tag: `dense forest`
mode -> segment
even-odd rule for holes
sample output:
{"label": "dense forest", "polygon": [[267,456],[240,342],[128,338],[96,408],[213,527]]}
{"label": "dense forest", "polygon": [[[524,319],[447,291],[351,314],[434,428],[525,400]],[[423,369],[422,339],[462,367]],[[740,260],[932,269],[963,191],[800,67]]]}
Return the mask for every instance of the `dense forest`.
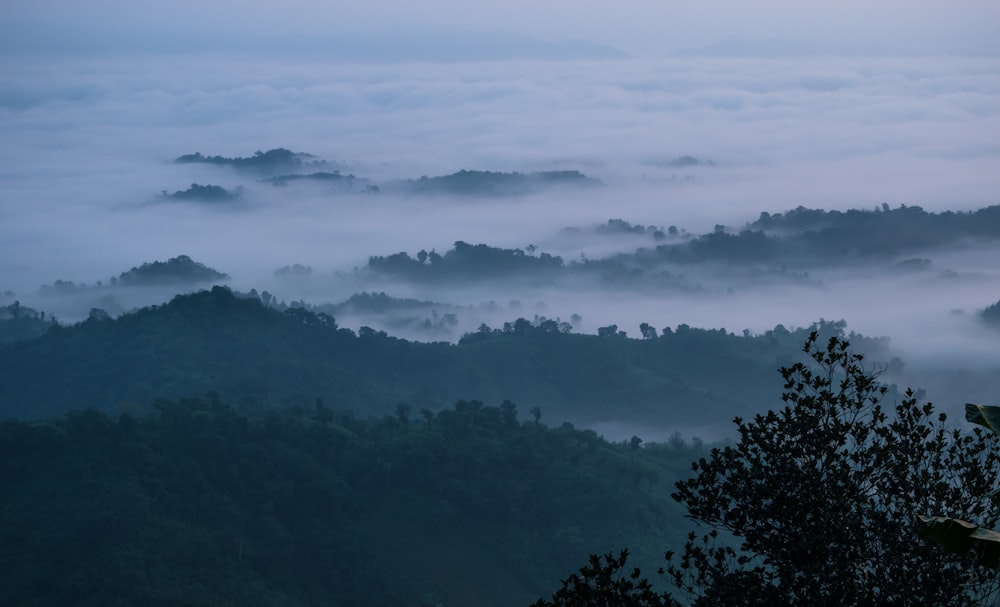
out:
{"label": "dense forest", "polygon": [[[179,164],[204,164],[213,166],[234,168],[242,172],[261,175],[260,182],[276,186],[287,186],[294,183],[330,187],[341,193],[352,192],[370,194],[387,193],[428,196],[434,195],[504,197],[541,193],[555,187],[594,187],[602,185],[601,181],[576,170],[564,170],[521,172],[507,172],[463,169],[450,174],[437,176],[422,176],[416,179],[395,179],[376,184],[369,179],[351,174],[344,175],[337,167],[337,163],[331,163],[309,154],[294,152],[284,148],[276,148],[247,157],[206,156],[200,153],[182,155],[173,161]],[[172,200],[206,202],[233,201],[243,194],[243,186],[233,191],[217,185],[192,184],[189,188],[168,193],[165,189],[160,196]]]}
{"label": "dense forest", "polygon": [[649,447],[608,443],[592,432],[520,420],[515,404],[461,401],[437,413],[400,406],[393,415],[368,419],[333,410],[319,400],[306,408],[262,408],[227,404],[213,392],[203,399],[157,400],[152,415],[110,417],[91,410],[36,423],[0,422],[0,538],[0,605],[332,605],[525,605],[555,587],[562,576],[595,549],[616,549],[628,543],[639,561],[655,566],[663,546],[679,542],[680,511],[667,498],[670,487],[703,448],[680,441]]}
{"label": "dense forest", "polygon": [[219,155],[207,156],[197,152],[180,156],[175,159],[176,164],[191,164],[195,163],[229,167],[259,173],[271,174],[281,171],[310,167],[323,166],[324,162],[312,155],[281,148],[274,148],[263,152],[258,150],[250,157],[227,157]]}
{"label": "dense forest", "polygon": [[69,295],[83,291],[99,291],[108,290],[114,287],[138,287],[161,286],[184,288],[206,283],[217,283],[229,280],[229,275],[196,261],[184,254],[164,261],[146,262],[111,277],[106,283],[99,280],[92,284],[78,283],[66,280],[56,280],[52,285],[42,285],[39,289],[39,295],[48,296]]}
{"label": "dense forest", "polygon": [[[779,597],[822,597],[829,606],[845,595],[893,598],[892,604],[921,605],[928,595],[971,606],[977,599],[954,594],[968,576],[967,562],[913,536],[912,513],[942,506],[941,498],[992,525],[986,501],[999,444],[978,433],[967,439],[909,391],[900,399],[848,349],[835,324],[817,327],[830,335],[824,351],[818,331],[809,332],[804,350],[819,366],[798,361],[780,369],[784,409],[737,419],[740,443],[709,446],[676,433],[666,442],[608,441],[593,430],[543,424],[541,408],[531,407],[526,421],[513,401],[459,400],[437,411],[400,402],[389,414],[362,414],[315,397],[310,403],[227,400],[218,391],[104,412],[89,408],[34,421],[0,421],[0,544],[0,603],[23,605],[221,605],[528,605],[678,605],[664,587],[699,594],[720,607],[736,596],[749,605],[775,605]],[[295,325],[360,341],[327,316],[292,307],[284,313],[218,288],[171,302],[169,318],[206,313],[213,306],[242,319],[263,309],[273,326],[290,317]],[[935,573],[873,587],[863,577],[838,575],[860,559],[886,571],[905,571],[925,561]],[[550,327],[525,322],[465,339],[472,343],[510,336],[568,335]],[[830,525],[830,502],[867,512]],[[755,567],[746,550],[784,560],[782,567]],[[976,569],[975,597],[989,592],[994,577]],[[801,572],[826,563],[808,587],[801,586]],[[92,318],[75,329],[130,321]],[[689,516],[715,530],[689,534]],[[606,553],[606,566],[594,555],[578,575],[565,576],[595,553]],[[882,399],[896,403],[893,419],[879,412]],[[598,339],[628,341],[610,327]],[[663,568],[667,575],[649,580],[639,573]],[[829,448],[852,440],[855,451]],[[58,328],[45,337],[69,333],[75,328]],[[203,325],[193,331],[220,337]]]}
{"label": "dense forest", "polygon": [[[383,250],[352,250],[354,268],[303,248],[264,261],[271,270],[256,283],[223,286],[246,271],[234,258],[214,268],[185,255],[142,263],[92,284],[59,279],[24,298],[5,290],[0,303],[0,541],[0,604],[496,605],[561,604],[557,590],[582,563],[581,576],[615,574],[628,563],[651,573],[664,564],[663,552],[682,548],[710,593],[776,590],[797,593],[798,566],[817,552],[798,539],[744,544],[761,554],[780,548],[791,572],[750,568],[729,573],[705,556],[743,566],[732,535],[770,519],[764,510],[781,507],[810,538],[822,538],[839,567],[855,567],[859,538],[869,537],[871,487],[838,445],[831,470],[849,470],[861,496],[850,524],[832,525],[823,505],[847,495],[837,474],[813,475],[809,457],[788,456],[808,446],[822,452],[841,437],[813,441],[816,418],[795,419],[809,408],[774,410],[784,403],[819,403],[817,417],[831,419],[828,384],[814,383],[806,344],[847,344],[866,361],[854,369],[863,408],[883,400],[907,424],[905,459],[895,442],[902,426],[886,424],[868,458],[888,480],[909,461],[921,475],[927,432],[946,433],[945,419],[891,382],[910,376],[888,338],[849,332],[843,319],[754,331],[735,326],[692,327],[682,313],[646,313],[726,299],[736,323],[739,289],[760,293],[774,284],[821,297],[840,273],[937,285],[979,281],[975,264],[949,266],[954,252],[975,254],[1000,242],[1000,205],[967,212],[927,212],[918,206],[882,207],[836,212],[799,207],[697,235],[659,218],[635,225],[624,219],[556,228],[536,245],[467,240],[390,243]],[[352,208],[414,208],[423,196],[442,195],[447,212],[561,188],[566,197],[614,193],[580,171],[504,172],[465,170],[436,177],[374,181],[342,171],[346,166],[280,148],[244,157],[185,155],[175,163],[209,165],[201,171],[247,177],[257,184],[232,188],[195,184],[162,197],[196,205],[155,206],[155,212],[202,215],[235,226],[264,207],[268,196],[283,199],[275,218],[299,214],[292,193],[325,209],[356,193]],[[984,293],[982,302],[967,297],[942,315],[966,332],[998,324],[1000,302]],[[582,318],[572,307],[589,294],[650,304],[616,324]],[[988,359],[983,369],[951,371],[949,399],[993,373]],[[899,532],[915,491],[882,496],[896,504],[885,524]],[[723,537],[690,535],[686,515],[723,530]],[[712,162],[681,156],[665,166],[711,171]],[[672,580],[660,576],[640,591],[674,606],[660,591]],[[888,419],[875,414],[851,430],[862,435]],[[762,445],[758,474],[747,472],[745,456]],[[824,591],[837,605],[839,580],[824,580]],[[805,480],[794,491],[784,486],[791,470]],[[827,518],[796,517],[804,503]],[[513,201],[543,208],[549,196]],[[222,202],[240,214],[201,209]],[[920,558],[937,558],[927,543],[918,545]],[[558,290],[563,301],[547,307],[545,298]],[[976,321],[965,321],[962,305],[973,306]],[[782,503],[758,497],[787,491]],[[990,478],[962,485],[982,490]]]}
{"label": "dense forest", "polygon": [[[54,326],[39,338],[0,345],[0,415],[35,419],[90,408],[116,412],[163,397],[174,398],[215,390],[229,400],[306,407],[319,397],[336,410],[350,410],[361,416],[391,413],[398,403],[437,411],[460,399],[509,400],[544,411],[545,419],[583,424],[610,423],[641,424],[654,432],[724,424],[733,412],[762,410],[779,394],[772,378],[775,369],[800,357],[801,342],[813,327],[830,336],[844,334],[844,322],[825,322],[792,331],[780,326],[761,335],[695,328],[682,324],[658,328],[648,322],[639,327],[642,338],[627,338],[614,324],[601,328],[597,335],[573,334],[568,323],[545,319],[518,319],[499,328],[484,326],[455,343],[407,341],[363,326],[358,332],[340,327],[333,316],[301,307],[274,308],[257,296],[239,296],[223,286],[175,298],[170,302],[112,318],[96,309],[86,321],[70,326]],[[886,340],[852,335],[858,348],[887,363],[889,358]]]}
{"label": "dense forest", "polygon": [[527,173],[514,172],[510,173],[475,170],[461,170],[453,174],[435,177],[423,176],[419,179],[392,182],[386,185],[385,190],[421,194],[434,194],[504,196],[532,193],[554,186],[566,186],[591,187],[601,185],[600,181],[587,176],[577,170],[546,171]]}
{"label": "dense forest", "polygon": [[[561,281],[571,284],[579,278],[618,288],[655,289],[690,292],[708,289],[706,282],[741,285],[750,277],[758,284],[775,281],[802,284],[818,284],[809,272],[832,268],[860,268],[899,276],[918,272],[948,280],[963,278],[959,273],[945,267],[938,268],[921,253],[996,244],[1000,230],[1000,205],[969,212],[929,213],[918,207],[841,212],[799,208],[783,214],[762,214],[760,219],[736,231],[719,225],[714,232],[696,236],[675,227],[639,226],[617,218],[587,229],[592,235],[612,237],[627,235],[648,238],[648,244],[628,253],[613,254],[593,259],[566,260],[533,247],[507,248],[458,241],[445,253],[422,250],[413,257],[407,252],[370,256],[366,270],[377,275],[414,282],[481,282],[514,277],[527,281]],[[575,227],[566,233],[573,238],[585,231]]]}
{"label": "dense forest", "polygon": [[169,193],[165,190],[161,192],[161,196],[166,199],[178,201],[217,202],[222,202],[233,201],[239,199],[243,189],[229,190],[219,185],[204,185],[192,183],[189,188],[183,190],[179,190]]}

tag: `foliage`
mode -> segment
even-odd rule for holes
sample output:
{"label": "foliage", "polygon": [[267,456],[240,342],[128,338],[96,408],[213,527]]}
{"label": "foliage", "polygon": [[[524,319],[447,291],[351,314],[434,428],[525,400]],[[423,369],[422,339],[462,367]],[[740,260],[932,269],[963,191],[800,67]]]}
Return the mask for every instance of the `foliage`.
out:
{"label": "foliage", "polygon": [[[714,231],[696,237],[672,226],[666,229],[631,224],[618,218],[592,228],[593,233],[608,235],[629,234],[652,236],[658,246],[592,259],[566,260],[546,254],[536,255],[533,246],[523,249],[503,249],[484,244],[470,245],[460,241],[446,254],[420,252],[415,260],[406,252],[369,257],[368,270],[381,275],[418,282],[441,281],[481,281],[514,278],[551,281],[584,279],[631,289],[664,289],[699,292],[709,288],[739,288],[749,277],[756,285],[763,281],[814,283],[808,272],[833,266],[863,266],[870,271],[876,265],[893,274],[934,271],[931,261],[913,256],[948,246],[996,246],[1000,232],[1000,205],[969,212],[928,213],[919,207],[903,207],[873,211],[826,211],[801,208],[782,214],[762,214],[761,219],[736,230],[719,225]],[[692,264],[713,271],[712,275],[689,275]],[[579,229],[567,228],[565,234],[581,233]]]}
{"label": "foliage", "polygon": [[983,309],[980,314],[982,320],[994,326],[1000,326],[1000,300]]}
{"label": "foliage", "polygon": [[[360,417],[391,413],[400,401],[436,412],[470,393],[486,401],[510,400],[543,409],[547,419],[566,420],[576,424],[641,419],[649,428],[716,424],[736,410],[745,410],[747,402],[768,402],[780,392],[768,378],[769,371],[795,359],[808,329],[790,331],[781,326],[760,335],[735,335],[721,329],[696,329],[683,324],[648,339],[611,339],[565,332],[558,322],[519,320],[494,330],[486,326],[455,344],[411,342],[368,329],[356,332],[340,327],[331,315],[292,306],[282,311],[265,305],[260,298],[240,297],[220,286],[211,290],[177,297],[169,303],[121,315],[109,322],[88,322],[57,328],[36,339],[0,347],[0,417],[42,418],[89,406],[115,412],[125,403],[146,403],[158,397],[176,398],[215,390],[234,401],[246,399],[275,405],[308,406],[318,397],[340,409],[353,409]],[[844,323],[821,323],[823,333],[843,335]],[[857,338],[866,348],[884,355],[884,342]],[[721,382],[719,368],[729,369]]]}
{"label": "foliage", "polygon": [[123,286],[143,286],[184,283],[189,284],[228,280],[229,276],[192,259],[186,255],[179,255],[164,262],[160,261],[148,262],[120,274],[116,283]]}
{"label": "foliage", "polygon": [[[916,253],[947,246],[989,243],[995,244],[1000,233],[1000,204],[968,212],[928,212],[919,207],[902,205],[895,209],[828,211],[800,207],[784,213],[762,212],[758,220],[737,229],[728,229],[720,225],[713,232],[675,242],[667,242],[649,250],[641,249],[633,253],[606,258],[603,262],[618,261],[622,266],[647,275],[677,265],[720,263],[747,269],[759,266],[777,269],[853,264],[882,260],[892,263]],[[911,262],[896,266],[896,271],[929,270],[929,263]]]}
{"label": "foliage", "polygon": [[44,311],[40,312],[32,308],[21,305],[19,301],[14,301],[11,305],[0,306],[0,343],[8,343],[36,338],[44,334],[50,328],[56,324],[56,319],[51,315],[47,317]]}
{"label": "foliage", "polygon": [[434,252],[419,254],[416,259],[403,252],[387,256],[373,256],[369,258],[368,268],[379,273],[415,281],[450,280],[492,280],[503,277],[532,280],[551,275],[563,267],[563,261],[560,257],[542,253],[536,256],[519,248],[509,249],[493,247],[483,244],[473,245],[457,240],[452,249],[440,256]]}
{"label": "foliage", "polygon": [[217,185],[204,185],[193,183],[187,190],[179,190],[172,193],[168,193],[164,190],[161,195],[166,198],[176,200],[210,202],[220,202],[232,200],[239,198],[241,194],[241,189],[231,191]]}
{"label": "foliage", "polygon": [[199,163],[216,165],[229,166],[239,169],[265,173],[271,173],[292,168],[298,168],[305,165],[316,165],[321,164],[311,155],[303,153],[296,153],[284,148],[275,148],[263,152],[258,150],[251,157],[224,157],[219,155],[207,156],[197,153],[183,155],[175,159],[176,164]]}
{"label": "foliage", "polygon": [[597,225],[593,231],[598,234],[609,235],[629,234],[638,235],[648,235],[653,237],[653,239],[658,241],[666,238],[666,233],[664,228],[651,225],[643,226],[638,224],[634,225],[622,219],[610,219],[604,224]]}
{"label": "foliage", "polygon": [[680,605],[666,593],[657,592],[649,581],[641,576],[641,570],[635,567],[629,574],[623,574],[629,551],[623,550],[616,556],[612,553],[608,553],[602,557],[591,555],[589,563],[561,583],[562,587],[554,593],[551,600],[540,599],[531,607],[671,607]]}
{"label": "foliage", "polygon": [[39,423],[0,422],[0,605],[329,605],[472,604],[494,607],[524,604],[558,581],[558,572],[585,557],[588,545],[608,549],[621,540],[632,543],[643,562],[654,562],[660,545],[681,540],[673,535],[681,513],[666,499],[669,487],[698,448],[633,449],[605,441],[592,432],[519,421],[514,403],[489,406],[477,401],[460,401],[446,411],[414,415],[403,405],[391,416],[365,420],[317,401],[309,407],[274,410],[249,403],[230,405],[211,392],[205,399],[159,400],[150,416],[121,415],[115,420],[93,410]]}
{"label": "foliage", "polygon": [[972,435],[947,427],[945,415],[935,416],[932,404],[918,404],[910,392],[888,413],[881,404],[886,388],[842,339],[832,338],[824,349],[813,335],[805,345],[817,368],[798,363],[783,369],[786,409],[756,416],[750,423],[736,418],[741,440],[734,446],[713,450],[709,458],[694,463],[695,478],[678,483],[675,498],[687,508],[692,518],[710,529],[709,534],[691,534],[678,564],[668,566],[669,577],[698,605],[975,605],[995,589],[995,576],[957,556],[944,554],[929,543],[913,538],[913,511],[949,511],[991,526],[997,520],[983,496],[995,473],[997,446],[996,438],[976,430]]}
{"label": "foliage", "polygon": [[[881,405],[889,389],[878,381],[879,371],[865,369],[862,356],[851,351],[848,342],[834,335],[823,348],[815,332],[804,343],[813,366],[800,362],[782,368],[785,408],[755,416],[751,422],[735,419],[741,437],[736,444],[714,449],[692,465],[695,477],[677,482],[674,497],[703,530],[690,533],[679,556],[667,552],[667,566],[659,571],[680,591],[684,603],[698,607],[887,605],[908,606],[941,605],[969,606],[982,604],[997,592],[996,572],[977,566],[965,555],[947,554],[913,535],[913,512],[934,509],[960,514],[987,527],[998,519],[984,495],[996,473],[1000,441],[977,428],[970,434],[948,427],[945,414],[935,415],[932,404],[919,404],[910,391],[890,412]],[[620,604],[605,595],[591,603],[595,586],[608,588],[611,597],[650,587],[636,570],[627,579],[636,586],[621,588],[607,585],[624,562],[606,558],[604,567],[592,556],[590,566],[568,579],[549,605]],[[671,605],[673,598],[653,594],[638,605]]]}
{"label": "foliage", "polygon": [[598,180],[588,177],[579,171],[571,170],[524,173],[515,172],[511,173],[471,170],[461,170],[450,175],[431,177],[423,176],[416,180],[409,180],[392,184],[393,188],[421,194],[436,194],[506,196],[531,193],[549,187],[559,185],[592,186],[601,184]]}
{"label": "foliage", "polygon": [[354,186],[355,182],[366,183],[368,180],[360,180],[352,174],[344,175],[337,171],[320,171],[307,174],[285,174],[262,179],[263,182],[276,186],[285,186],[292,182],[300,182],[304,181],[315,182],[321,182],[348,185]]}
{"label": "foliage", "polygon": [[[930,516],[918,514],[916,523],[918,533],[936,542],[946,551],[957,554],[973,554],[981,567],[1000,568],[1000,533],[967,521],[946,516]],[[980,405],[970,403],[966,405],[966,420],[982,426],[1000,435],[1000,407]],[[1000,490],[994,490],[989,495],[995,507],[1000,507]]]}

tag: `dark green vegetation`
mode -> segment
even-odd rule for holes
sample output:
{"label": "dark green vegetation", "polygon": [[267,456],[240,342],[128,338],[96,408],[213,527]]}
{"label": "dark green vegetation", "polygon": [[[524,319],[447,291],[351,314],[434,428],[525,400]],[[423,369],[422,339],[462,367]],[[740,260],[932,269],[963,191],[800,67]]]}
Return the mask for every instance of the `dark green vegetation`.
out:
{"label": "dark green vegetation", "polygon": [[982,320],[993,326],[1000,327],[1000,301],[999,301],[988,306],[981,311],[980,316]]}
{"label": "dark green vegetation", "polygon": [[264,179],[263,182],[278,186],[285,186],[293,182],[316,182],[346,186],[352,187],[358,184],[365,184],[367,180],[358,179],[354,175],[350,174],[345,176],[338,171],[321,171],[307,174],[290,174],[280,175]]}
{"label": "dark green vegetation", "polygon": [[192,259],[186,255],[179,255],[164,262],[158,261],[144,263],[120,274],[118,278],[118,284],[125,286],[139,286],[193,284],[228,280],[229,276]]}
{"label": "dark green vegetation", "polygon": [[[296,171],[331,167],[329,163],[309,154],[293,152],[284,148],[276,148],[247,157],[206,156],[199,153],[183,155],[175,159],[176,163],[186,164],[195,163],[229,167],[266,176],[260,181],[274,186],[286,186],[292,183],[305,183],[333,185],[344,191],[374,194],[384,191],[402,194],[474,196],[515,196],[541,192],[554,187],[592,187],[601,185],[600,181],[575,170],[543,171],[523,173],[519,172],[500,172],[477,170],[463,170],[447,175],[390,181],[379,185],[352,174],[344,175],[338,170],[323,170],[306,173]],[[240,191],[231,192],[219,186],[193,184],[189,189],[168,194],[165,190],[162,195],[172,199],[208,202],[230,200],[239,196]]]}
{"label": "dark green vegetation", "polygon": [[57,280],[51,285],[42,285],[38,292],[43,295],[67,295],[84,291],[97,291],[111,287],[141,287],[162,286],[175,287],[192,286],[212,282],[228,281],[230,276],[196,261],[185,255],[179,255],[166,261],[147,262],[110,278],[107,284],[101,281],[89,285],[71,281]]}
{"label": "dark green vegetation", "polygon": [[517,172],[510,173],[474,170],[463,170],[449,175],[434,177],[422,177],[416,180],[409,180],[387,184],[388,190],[422,194],[482,195],[495,196],[509,196],[536,192],[552,186],[599,186],[601,182],[574,170],[523,173]]}
{"label": "dark green vegetation", "polygon": [[[719,275],[729,281],[735,276],[751,276],[758,281],[768,277],[795,282],[809,281],[808,270],[842,266],[884,269],[897,274],[934,271],[931,261],[912,257],[923,252],[980,245],[996,245],[1000,238],[1000,205],[969,212],[928,213],[917,207],[900,207],[896,209],[883,208],[871,211],[825,211],[800,208],[783,214],[763,214],[759,220],[736,231],[718,225],[713,233],[694,236],[676,227],[636,226],[617,218],[591,228],[592,233],[610,236],[626,234],[651,236],[658,245],[602,258],[564,261],[561,257],[536,252],[535,247],[507,249],[457,241],[454,248],[444,254],[419,252],[416,259],[404,252],[369,258],[369,271],[417,282],[433,280],[474,280],[483,281],[514,276],[550,281],[556,279],[591,278],[620,287],[701,290],[705,275],[685,276],[699,267],[725,271]],[[575,227],[564,231],[569,235],[579,234],[581,230]],[[941,276],[956,277],[955,273],[942,268]]]}
{"label": "dark green vegetation", "polygon": [[738,230],[729,230],[720,225],[713,233],[692,238],[682,243],[668,243],[621,258],[642,267],[655,266],[658,261],[682,264],[720,262],[736,264],[781,263],[799,267],[806,262],[819,266],[883,260],[891,261],[899,257],[949,246],[994,243],[1000,238],[1000,206],[992,206],[969,212],[928,212],[916,206],[904,206],[891,210],[887,205],[875,210],[825,211],[800,207],[782,214],[762,213],[758,220]]}
{"label": "dark green vegetation", "polygon": [[[496,330],[485,326],[456,344],[408,342],[365,327],[356,333],[339,327],[331,315],[294,306],[281,311],[251,297],[238,297],[227,289],[218,287],[112,319],[98,315],[74,326],[56,327],[38,339],[0,346],[0,417],[41,418],[90,407],[113,411],[125,403],[147,403],[158,397],[174,398],[216,390],[229,400],[307,406],[320,397],[338,410],[351,409],[360,416],[392,412],[400,401],[416,408],[441,409],[464,397],[496,402],[509,399],[526,407],[541,407],[547,420],[587,423],[642,420],[644,427],[674,429],[696,425],[715,425],[736,411],[756,412],[779,395],[771,379],[774,369],[797,358],[808,329],[789,331],[780,326],[761,335],[735,335],[722,330],[703,330],[681,325],[659,331],[645,322],[644,339],[623,338],[616,327],[605,327],[600,336],[566,333],[567,326],[551,320],[518,320]],[[853,336],[859,347],[884,361],[886,341]],[[824,334],[842,334],[844,323],[822,323]]]}
{"label": "dark green vegetation", "polygon": [[[610,592],[616,605],[673,605],[666,589],[672,581],[698,605],[835,605],[845,597],[859,604],[961,604],[970,565],[912,535],[914,511],[953,513],[989,527],[996,521],[976,506],[995,480],[990,470],[967,462],[996,460],[996,445],[950,433],[927,406],[906,393],[889,417],[878,402],[899,397],[846,348],[843,323],[820,323],[802,351],[809,330],[774,329],[762,335],[641,324],[642,339],[629,339],[612,324],[595,335],[575,335],[565,322],[521,319],[467,335],[457,344],[408,342],[371,329],[343,330],[329,314],[215,287],[113,319],[97,312],[78,325],[52,327],[41,337],[0,345],[0,397],[4,415],[37,420],[0,422],[0,604],[152,604],[525,605],[566,582],[547,605],[590,605]],[[676,439],[666,444],[609,443],[590,430],[545,427],[540,421],[588,423],[641,420],[644,428],[710,425],[737,412],[755,417],[737,421],[740,443],[711,450]],[[656,570],[663,550],[684,550],[651,585],[625,565],[624,546],[642,571]],[[421,304],[369,293],[354,303],[369,307]],[[884,360],[886,342],[850,335],[858,348]],[[779,401],[773,369],[783,367],[785,410],[754,414]],[[687,538],[682,506],[708,529]],[[605,553],[572,578],[563,577],[594,552]],[[513,401],[531,416],[521,421]]]}
{"label": "dark green vegetation", "polygon": [[553,277],[564,265],[562,258],[545,253],[535,256],[519,248],[509,249],[491,247],[484,244],[472,245],[458,240],[452,249],[441,255],[434,252],[419,251],[415,259],[403,252],[384,257],[378,256],[369,257],[368,268],[382,274],[419,281],[450,280],[474,281],[501,278],[516,278],[521,281],[543,280]]}
{"label": "dark green vegetation", "polygon": [[[954,554],[974,554],[979,565],[995,569],[1000,568],[1000,532],[984,527],[972,522],[951,517],[918,513],[916,522],[918,534],[938,543],[941,548]],[[1000,434],[1000,406],[966,403],[966,421],[986,428],[996,434]],[[1000,507],[1000,499],[998,490],[994,490],[988,496],[993,507]],[[970,467],[978,467],[982,463],[978,461],[969,461],[965,464]]]}
{"label": "dark green vegetation", "polygon": [[[782,369],[785,408],[756,416],[750,421],[735,419],[741,437],[736,444],[715,449],[692,465],[695,477],[677,483],[674,497],[703,528],[691,533],[676,561],[669,552],[665,576],[678,588],[685,603],[701,607],[888,605],[921,607],[927,605],[976,606],[998,598],[997,572],[975,564],[975,550],[950,555],[916,534],[915,515],[935,508],[991,529],[1000,518],[987,495],[1000,468],[1000,439],[975,427],[971,434],[949,428],[944,415],[936,415],[932,404],[919,404],[910,391],[889,411],[882,408],[887,389],[843,340],[831,338],[824,348],[813,334],[805,344],[813,364],[797,363]],[[676,606],[671,596],[653,593],[638,570],[626,573],[624,559],[608,555],[603,563],[596,557],[548,601],[539,601],[538,606],[601,605]]]}
{"label": "dark green vegetation", "polygon": [[[601,224],[595,227],[594,231],[599,234],[612,235],[627,234],[652,236],[654,240],[660,241],[665,239],[667,233],[662,227],[652,226],[633,225],[619,218],[617,219],[609,219],[605,224]],[[673,227],[670,231],[671,235],[677,235],[677,228]]]}
{"label": "dark green vegetation", "polygon": [[201,185],[193,182],[190,187],[184,191],[179,190],[172,193],[162,192],[162,197],[173,200],[185,201],[212,202],[225,202],[238,199],[241,195],[241,189],[233,190],[229,190],[217,185]]}
{"label": "dark green vegetation", "polygon": [[513,403],[491,406],[464,400],[437,414],[401,406],[393,415],[367,421],[317,402],[305,408],[271,409],[228,405],[211,393],[203,400],[157,401],[154,415],[108,417],[92,410],[41,423],[2,422],[0,430],[0,605],[344,605],[474,605],[506,607],[527,604],[558,583],[559,576],[594,549],[611,550],[627,541],[642,563],[655,563],[663,546],[678,542],[679,511],[668,499],[669,486],[702,450],[682,443],[651,447],[607,443],[592,432],[519,420]]}
{"label": "dark green vegetation", "polygon": [[323,164],[310,154],[292,152],[284,148],[274,148],[265,152],[257,151],[251,157],[224,157],[219,155],[211,156],[205,156],[200,153],[186,154],[175,159],[175,163],[198,163],[232,167],[237,169],[268,174],[310,166],[315,166]]}
{"label": "dark green vegetation", "polygon": [[15,301],[12,305],[0,306],[0,343],[7,343],[36,338],[47,332],[52,326],[56,325],[56,319],[50,316],[47,319],[45,311],[40,312],[34,309],[21,305],[19,301]]}

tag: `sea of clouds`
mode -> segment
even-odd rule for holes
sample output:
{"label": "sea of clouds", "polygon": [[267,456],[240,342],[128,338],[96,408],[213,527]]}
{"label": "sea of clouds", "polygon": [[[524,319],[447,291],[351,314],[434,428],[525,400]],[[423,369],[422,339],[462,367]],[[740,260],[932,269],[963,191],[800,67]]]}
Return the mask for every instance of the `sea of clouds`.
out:
{"label": "sea of clouds", "polygon": [[[570,239],[563,228],[587,228],[616,217],[640,225],[677,226],[697,235],[719,224],[737,229],[763,212],[780,212],[799,206],[830,209],[920,206],[930,211],[972,210],[1000,202],[1000,71],[991,57],[826,57],[767,59],[684,57],[603,61],[520,62],[356,63],[241,55],[178,54],[89,57],[4,56],[0,104],[0,289],[30,305],[74,318],[74,310],[38,295],[38,287],[58,279],[94,283],[142,263],[183,254],[230,274],[235,289],[270,288],[280,297],[322,303],[342,301],[358,290],[376,287],[393,295],[464,305],[515,299],[551,318],[581,314],[585,332],[615,322],[635,336],[639,322],[764,330],[778,323],[800,327],[820,318],[847,320],[851,329],[889,337],[915,360],[962,354],[973,360],[998,356],[997,340],[974,329],[970,319],[976,310],[1000,298],[1000,257],[993,251],[939,253],[934,265],[967,278],[943,283],[931,276],[891,280],[880,274],[817,274],[816,285],[748,288],[716,297],[694,299],[664,294],[623,295],[591,287],[570,291],[533,286],[483,285],[454,289],[359,282],[353,274],[371,255],[448,249],[455,240],[507,247],[535,246],[569,260],[635,250],[636,239]],[[555,190],[523,197],[470,198],[375,195],[301,187],[277,188],[257,182],[258,176],[218,167],[172,163],[182,153],[240,156],[277,147],[310,153],[371,182],[449,174],[462,169],[505,171],[579,170],[605,184],[593,190]],[[159,193],[186,189],[192,182],[244,189],[238,204],[213,206],[164,200]],[[294,262],[315,268],[307,285],[275,281],[274,269]],[[695,156],[703,165],[675,166],[674,158]],[[934,357],[921,348],[932,338]],[[151,303],[160,294],[124,306]]]}

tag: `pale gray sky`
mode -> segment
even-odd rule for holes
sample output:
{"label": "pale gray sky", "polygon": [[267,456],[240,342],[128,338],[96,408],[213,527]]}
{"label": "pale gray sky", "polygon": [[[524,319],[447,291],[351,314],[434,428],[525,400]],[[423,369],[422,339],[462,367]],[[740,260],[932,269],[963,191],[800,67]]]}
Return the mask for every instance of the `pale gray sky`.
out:
{"label": "pale gray sky", "polygon": [[133,41],[145,41],[153,32],[176,33],[176,28],[197,28],[225,36],[263,36],[316,35],[411,28],[459,28],[482,31],[503,30],[551,40],[583,38],[641,55],[669,52],[679,48],[704,46],[728,37],[806,40],[831,45],[898,48],[913,52],[998,51],[1000,3],[989,0],[899,0],[820,2],[769,0],[751,3],[738,0],[661,1],[619,0],[613,3],[578,0],[496,0],[472,2],[454,0],[335,2],[316,0],[257,1],[245,0],[176,0],[169,2],[142,0],[8,0],[0,19],[0,31],[10,40],[54,41],[111,30],[122,36],[134,35]]}

